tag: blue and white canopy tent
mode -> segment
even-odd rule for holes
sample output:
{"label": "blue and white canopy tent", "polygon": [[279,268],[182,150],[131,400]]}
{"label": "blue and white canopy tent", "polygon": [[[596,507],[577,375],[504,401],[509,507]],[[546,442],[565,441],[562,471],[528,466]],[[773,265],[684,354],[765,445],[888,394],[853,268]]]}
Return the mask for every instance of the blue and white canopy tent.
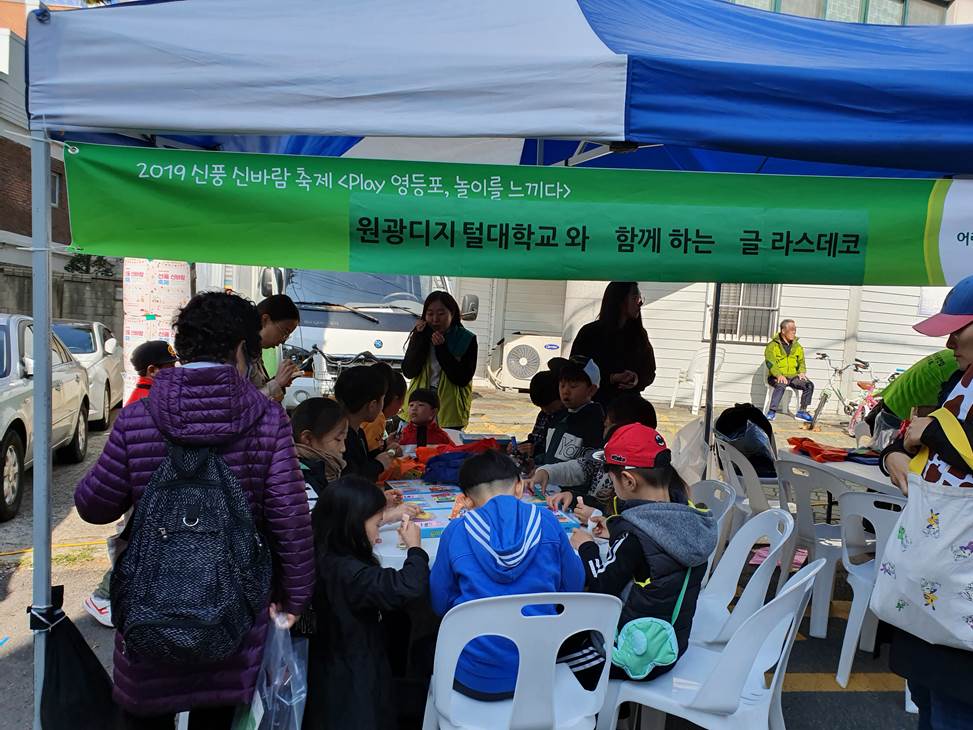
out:
{"label": "blue and white canopy tent", "polygon": [[185,0],[181,2],[140,2],[32,17],[29,38],[29,112],[35,127],[70,132],[144,132],[193,134],[555,138],[676,145],[845,164],[963,172],[973,171],[970,44],[973,29],[961,26],[869,26],[818,21],[768,13],[713,0],[554,0],[441,3],[423,0],[402,6],[383,0],[336,4],[297,0],[284,6],[244,0]]}
{"label": "blue and white canopy tent", "polygon": [[[284,5],[255,0],[148,0],[51,14],[44,7],[29,18],[29,114],[32,133],[32,188],[35,340],[34,611],[43,615],[50,604],[50,358],[49,187],[50,139],[119,134],[138,144],[178,143],[204,147],[331,155],[383,145],[373,137],[435,138],[428,159],[595,164],[606,166],[840,175],[935,176],[973,173],[973,26],[895,27],[834,23],[772,14],[713,0],[519,0],[432,2],[292,0]],[[35,634],[35,696],[42,686],[45,632]],[[550,140],[541,150],[525,149],[524,139]],[[629,156],[608,153],[643,147]]]}

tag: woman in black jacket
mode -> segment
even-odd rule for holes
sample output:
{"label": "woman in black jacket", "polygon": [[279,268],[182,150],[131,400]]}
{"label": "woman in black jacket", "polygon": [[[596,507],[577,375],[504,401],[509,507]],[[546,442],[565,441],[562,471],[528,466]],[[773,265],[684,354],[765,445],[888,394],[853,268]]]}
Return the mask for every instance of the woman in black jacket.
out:
{"label": "woman in black jacket", "polygon": [[641,307],[643,303],[637,282],[611,282],[605,290],[598,319],[582,327],[574,341],[570,357],[582,356],[594,359],[601,373],[601,384],[594,400],[606,407],[622,392],[641,392],[655,380],[656,366],[653,349],[641,320]]}
{"label": "woman in black jacket", "polygon": [[310,643],[307,702],[302,728],[306,730],[345,730],[349,728],[392,730],[397,727],[397,706],[383,623],[383,612],[397,611],[428,594],[429,556],[421,549],[420,527],[415,523],[404,524],[396,535],[387,533],[383,539],[398,539],[409,548],[403,569],[381,568],[372,551],[387,502],[381,488],[358,477],[342,477],[325,491],[313,513],[317,582],[313,604],[316,628]]}

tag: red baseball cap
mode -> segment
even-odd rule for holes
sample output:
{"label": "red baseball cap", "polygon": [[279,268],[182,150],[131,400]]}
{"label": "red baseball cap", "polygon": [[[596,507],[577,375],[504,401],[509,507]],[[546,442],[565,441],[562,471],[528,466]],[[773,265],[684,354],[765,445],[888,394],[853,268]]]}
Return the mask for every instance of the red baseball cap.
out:
{"label": "red baseball cap", "polygon": [[603,450],[595,453],[593,458],[612,464],[628,468],[649,468],[671,464],[671,454],[664,439],[660,433],[651,427],[636,423],[620,427],[614,432]]}
{"label": "red baseball cap", "polygon": [[913,326],[915,330],[927,336],[941,337],[950,335],[973,323],[973,276],[968,276],[955,285],[946,297],[941,312]]}

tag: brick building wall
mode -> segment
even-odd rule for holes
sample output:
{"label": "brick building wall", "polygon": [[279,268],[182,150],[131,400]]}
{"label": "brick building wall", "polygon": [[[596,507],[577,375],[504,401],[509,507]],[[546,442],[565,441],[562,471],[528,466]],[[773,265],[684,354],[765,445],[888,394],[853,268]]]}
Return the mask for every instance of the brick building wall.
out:
{"label": "brick building wall", "polygon": [[[31,188],[30,148],[0,135],[0,229],[25,236],[31,236]],[[68,214],[68,205],[63,162],[51,159],[51,171],[58,175],[58,207],[52,208],[52,238],[54,242],[66,244],[71,241]]]}
{"label": "brick building wall", "polygon": [[[122,282],[120,277],[108,278],[82,274],[68,274],[60,272],[52,272],[52,314],[54,319],[69,319],[83,321],[98,321],[107,324],[120,339],[123,326]],[[0,267],[0,313],[32,315],[32,291],[31,268],[6,265]]]}

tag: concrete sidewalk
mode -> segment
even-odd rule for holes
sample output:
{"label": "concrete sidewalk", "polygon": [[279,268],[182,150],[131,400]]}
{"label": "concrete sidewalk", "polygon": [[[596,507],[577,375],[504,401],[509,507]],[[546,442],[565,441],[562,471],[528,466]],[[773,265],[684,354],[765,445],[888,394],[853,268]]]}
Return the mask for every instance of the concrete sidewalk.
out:
{"label": "concrete sidewalk", "polygon": [[[512,434],[520,440],[526,437],[532,427],[538,411],[531,402],[527,393],[498,391],[488,384],[478,384],[474,391],[470,425],[466,430],[475,433],[493,433]],[[778,445],[782,447],[790,436],[810,437],[825,444],[852,448],[856,442],[835,422],[820,423],[813,434],[804,427],[804,423],[784,414],[779,414],[772,424]],[[676,432],[692,420],[703,416],[703,411],[694,417],[686,407],[668,408],[665,403],[653,403],[656,409],[660,432],[669,440]],[[717,416],[728,406],[717,406]]]}

